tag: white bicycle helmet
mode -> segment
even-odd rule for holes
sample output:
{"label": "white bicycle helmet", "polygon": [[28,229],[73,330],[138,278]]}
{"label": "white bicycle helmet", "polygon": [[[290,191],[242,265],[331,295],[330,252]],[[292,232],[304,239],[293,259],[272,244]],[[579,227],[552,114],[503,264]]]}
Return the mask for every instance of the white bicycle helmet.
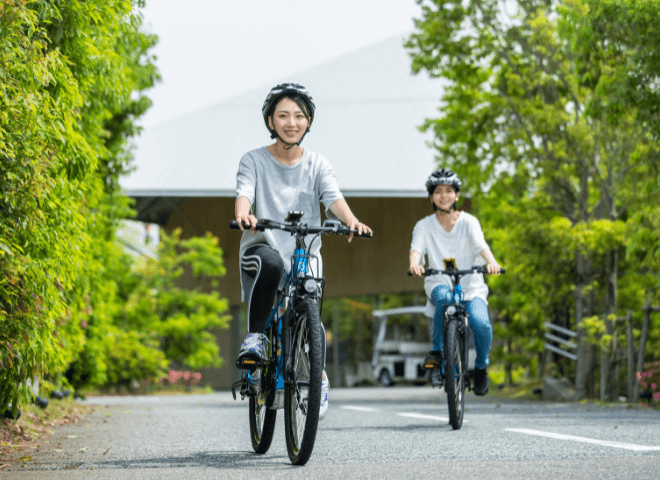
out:
{"label": "white bicycle helmet", "polygon": [[[309,131],[314,118],[315,110],[315,105],[311,96],[304,86],[294,83],[283,83],[272,88],[266,98],[262,107],[262,113],[265,124],[270,133],[272,139],[279,138],[276,132],[270,128],[268,120],[273,114],[274,108],[281,99],[285,97],[292,97],[293,100],[300,99],[305,106],[300,106],[309,119],[309,125],[299,142],[290,145],[298,145]],[[283,143],[289,144],[280,138]]]}
{"label": "white bicycle helmet", "polygon": [[426,187],[429,195],[432,195],[437,185],[443,184],[452,186],[456,192],[460,192],[462,186],[462,182],[456,173],[448,169],[442,168],[434,172],[429,176],[426,183]]}

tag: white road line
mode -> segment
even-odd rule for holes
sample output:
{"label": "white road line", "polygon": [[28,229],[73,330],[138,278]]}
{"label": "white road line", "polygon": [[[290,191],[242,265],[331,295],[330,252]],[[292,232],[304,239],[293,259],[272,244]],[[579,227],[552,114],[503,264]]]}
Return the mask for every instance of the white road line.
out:
{"label": "white road line", "polygon": [[660,451],[660,446],[647,446],[632,444],[610,441],[605,441],[569,435],[560,434],[528,429],[513,429],[507,428],[506,431],[551,438],[563,440],[567,440],[600,445],[615,448],[619,448],[637,451]]}
{"label": "white road line", "polygon": [[340,408],[348,410],[360,411],[367,412],[374,412],[378,411],[377,409],[365,407],[355,406],[341,406]]}
{"label": "white road line", "polygon": [[440,421],[449,423],[449,419],[447,417],[443,417],[427,415],[422,414],[410,413],[397,413],[398,416],[414,418],[428,419]]}

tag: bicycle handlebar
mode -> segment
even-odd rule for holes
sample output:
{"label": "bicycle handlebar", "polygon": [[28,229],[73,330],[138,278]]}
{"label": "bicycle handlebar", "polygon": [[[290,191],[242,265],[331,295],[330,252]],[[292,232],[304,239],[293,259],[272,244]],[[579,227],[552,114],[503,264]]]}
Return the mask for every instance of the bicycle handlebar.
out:
{"label": "bicycle handlebar", "polygon": [[[488,274],[488,271],[486,267],[474,265],[471,269],[467,270],[441,270],[429,268],[425,270],[422,276],[429,276],[438,274],[442,274],[452,276],[463,276],[469,274],[477,273]],[[506,269],[500,268],[499,274],[504,274]],[[413,276],[411,271],[409,270],[407,271],[408,276]]]}
{"label": "bicycle handlebar", "polygon": [[[301,235],[324,233],[331,233],[345,235],[352,234],[357,237],[372,238],[373,234],[366,233],[358,234],[358,230],[351,230],[348,226],[336,225],[326,227],[322,226],[312,226],[302,223],[277,222],[272,220],[264,219],[260,219],[255,227],[257,231],[263,231],[267,229],[282,230]],[[233,219],[229,225],[230,229],[240,229],[238,223]],[[249,224],[243,223],[243,226],[246,230],[251,228]]]}

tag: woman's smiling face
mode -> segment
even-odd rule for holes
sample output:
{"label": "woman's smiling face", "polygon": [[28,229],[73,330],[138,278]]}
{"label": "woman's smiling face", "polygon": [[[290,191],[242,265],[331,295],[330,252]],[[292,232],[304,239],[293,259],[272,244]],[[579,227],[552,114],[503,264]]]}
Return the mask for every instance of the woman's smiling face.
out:
{"label": "woman's smiling face", "polygon": [[276,132],[283,141],[290,144],[299,142],[309,126],[309,120],[305,113],[295,101],[289,98],[285,97],[278,102],[273,112],[273,115],[268,119],[270,127],[276,131]]}
{"label": "woman's smiling face", "polygon": [[448,211],[450,210],[453,204],[457,201],[459,197],[459,193],[455,191],[454,187],[449,185],[441,184],[436,186],[432,196],[432,200],[436,207],[443,210]]}

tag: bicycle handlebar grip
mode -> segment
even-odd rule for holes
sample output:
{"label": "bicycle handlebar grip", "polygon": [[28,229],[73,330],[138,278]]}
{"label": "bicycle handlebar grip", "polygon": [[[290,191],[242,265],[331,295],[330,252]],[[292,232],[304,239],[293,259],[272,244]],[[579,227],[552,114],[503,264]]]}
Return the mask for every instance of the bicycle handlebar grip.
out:
{"label": "bicycle handlebar grip", "polygon": [[[423,276],[431,276],[436,274],[440,272],[439,271],[435,269],[429,268],[427,268],[422,275]],[[408,277],[409,276],[413,276],[412,272],[409,269],[407,272]]]}
{"label": "bicycle handlebar grip", "polygon": [[349,231],[356,237],[368,238],[372,238],[373,236],[373,231],[371,234],[367,233],[358,234],[357,231],[358,230],[351,230],[353,231]]}
{"label": "bicycle handlebar grip", "polygon": [[[231,220],[229,225],[230,229],[240,229],[239,225],[238,224],[235,220]],[[243,227],[244,229],[248,229],[251,228],[249,224],[245,223],[243,223]]]}
{"label": "bicycle handlebar grip", "polygon": [[499,273],[502,274],[503,274],[507,271],[503,268],[500,268],[500,269]]}

